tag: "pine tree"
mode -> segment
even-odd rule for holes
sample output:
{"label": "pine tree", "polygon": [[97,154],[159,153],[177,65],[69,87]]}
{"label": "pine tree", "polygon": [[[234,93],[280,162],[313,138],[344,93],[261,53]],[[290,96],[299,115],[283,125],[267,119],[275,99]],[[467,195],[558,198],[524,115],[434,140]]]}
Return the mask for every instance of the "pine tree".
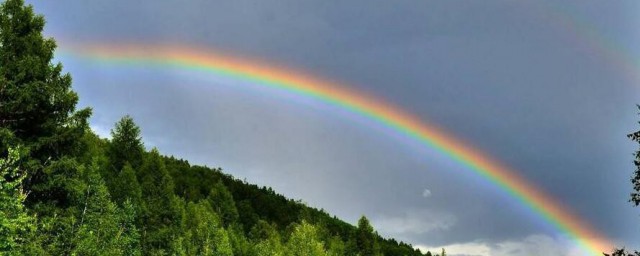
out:
{"label": "pine tree", "polygon": [[136,175],[135,170],[127,163],[118,174],[115,178],[116,183],[111,187],[112,197],[115,202],[121,205],[126,201],[130,201],[133,205],[142,205],[142,192],[138,181]]}
{"label": "pine tree", "polygon": [[[87,119],[90,115],[90,109],[85,109],[75,112],[78,96],[71,89],[71,77],[67,74],[62,74],[62,64],[52,64],[56,45],[54,40],[41,36],[46,20],[40,15],[35,15],[31,6],[25,6],[23,0],[6,0],[0,7],[0,126],[2,141],[6,141],[8,136],[14,135],[16,141],[29,149],[34,164],[43,164],[47,161],[55,160],[67,154],[80,152],[77,143],[87,127]],[[6,151],[6,147],[0,150]]]}
{"label": "pine tree", "polygon": [[380,254],[377,242],[377,235],[374,231],[373,227],[370,224],[368,219],[363,215],[359,220],[355,239],[358,250],[361,256],[372,256]]}
{"label": "pine tree", "polygon": [[143,251],[147,254],[170,254],[171,250],[172,240],[174,230],[179,223],[178,212],[173,192],[173,182],[167,171],[163,160],[155,147],[145,159],[140,171],[139,176],[143,205],[141,215],[142,224],[141,231]]}
{"label": "pine tree", "polygon": [[117,122],[111,132],[112,137],[108,152],[110,160],[115,170],[119,171],[124,167],[126,163],[130,164],[132,168],[136,169],[142,165],[144,149],[140,133],[140,129],[131,117],[126,115]]}
{"label": "pine tree", "polygon": [[[4,154],[11,145],[21,144],[29,152],[21,162],[21,168],[27,172],[24,184],[26,190],[31,191],[24,204],[32,208],[39,217],[38,222],[39,228],[38,237],[30,240],[42,244],[49,253],[63,252],[71,244],[69,235],[72,227],[67,209],[72,206],[71,190],[78,182],[78,164],[72,158],[82,152],[80,139],[88,128],[87,119],[91,113],[90,109],[74,110],[78,100],[76,93],[71,90],[71,77],[67,74],[62,74],[62,65],[51,63],[56,45],[53,39],[43,38],[42,33],[45,23],[43,16],[35,15],[31,6],[25,6],[23,0],[7,0],[0,5],[0,142],[0,154]],[[46,230],[55,230],[55,234],[48,234]],[[32,244],[31,248],[40,247]]]}

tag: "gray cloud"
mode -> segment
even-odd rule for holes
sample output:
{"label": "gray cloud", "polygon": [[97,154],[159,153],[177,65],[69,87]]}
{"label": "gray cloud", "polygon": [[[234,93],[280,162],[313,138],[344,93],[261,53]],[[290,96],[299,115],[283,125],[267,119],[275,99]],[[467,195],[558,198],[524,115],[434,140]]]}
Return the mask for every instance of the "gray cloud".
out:
{"label": "gray cloud", "polygon": [[418,210],[409,209],[399,216],[381,216],[373,220],[373,223],[380,232],[397,236],[403,236],[438,232],[449,229],[456,224],[457,221],[455,216],[450,213],[422,209]]}
{"label": "gray cloud", "polygon": [[[566,239],[558,238],[554,238],[546,235],[534,234],[519,240],[513,239],[491,243],[479,241],[464,243],[446,245],[447,255],[458,256],[518,256],[541,255],[555,255],[578,256],[584,255],[584,251],[582,251]],[[424,251],[440,252],[442,247],[432,247],[421,245],[414,246]]]}
{"label": "gray cloud", "polygon": [[422,195],[423,197],[427,198],[431,196],[432,194],[431,190],[427,189],[424,189]]}

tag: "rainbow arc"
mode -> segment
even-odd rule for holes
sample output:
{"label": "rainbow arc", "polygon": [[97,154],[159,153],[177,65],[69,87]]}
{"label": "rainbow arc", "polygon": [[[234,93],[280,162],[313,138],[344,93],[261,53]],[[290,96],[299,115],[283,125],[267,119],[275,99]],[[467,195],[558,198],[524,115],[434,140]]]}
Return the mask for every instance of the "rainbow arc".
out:
{"label": "rainbow arc", "polygon": [[612,245],[605,237],[558,202],[511,170],[480,151],[475,149],[443,131],[392,105],[359,92],[349,90],[347,86],[307,75],[301,72],[248,59],[229,56],[210,50],[203,50],[179,46],[121,45],[83,45],[62,53],[103,62],[140,66],[157,66],[180,69],[202,71],[218,76],[222,76],[249,82],[302,96],[316,99],[339,107],[377,122],[442,153],[497,187],[524,206],[541,219],[572,239],[588,255],[599,255],[611,249]]}

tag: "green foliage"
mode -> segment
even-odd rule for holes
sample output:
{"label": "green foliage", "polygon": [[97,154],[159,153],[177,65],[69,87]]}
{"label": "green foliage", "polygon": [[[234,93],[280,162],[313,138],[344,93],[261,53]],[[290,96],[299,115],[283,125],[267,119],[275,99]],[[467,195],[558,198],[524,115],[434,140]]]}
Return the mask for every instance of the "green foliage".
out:
{"label": "green foliage", "polygon": [[124,202],[129,201],[135,205],[142,205],[142,191],[139,183],[136,176],[135,170],[127,163],[122,170],[117,173],[114,183],[111,188],[113,200],[119,204],[123,204]]}
{"label": "green foliage", "polygon": [[[65,197],[66,202],[61,204],[38,203],[33,208],[39,212],[49,212],[45,214],[41,214],[38,219],[38,236],[34,238],[48,255],[140,255],[138,228],[134,225],[136,213],[131,203],[126,202],[121,209],[111,200],[107,189],[95,163],[86,166],[71,160],[57,161],[51,168],[71,170],[71,178],[60,179],[65,181],[65,185],[61,190]],[[56,187],[55,182],[49,186]]]}
{"label": "green foliage", "polygon": [[245,256],[252,255],[251,253],[252,247],[251,249],[251,244],[248,240],[239,224],[237,223],[227,229],[228,234],[230,243],[232,247],[233,255],[238,256]]}
{"label": "green foliage", "polygon": [[170,254],[171,250],[170,246],[173,238],[173,229],[179,223],[178,216],[178,210],[175,205],[175,200],[173,192],[173,182],[166,169],[163,158],[159,154],[157,149],[153,149],[146,157],[139,173],[139,177],[143,203],[142,207],[141,216],[142,224],[141,228],[142,236],[142,245],[144,250],[159,255],[165,255]]}
{"label": "green foliage", "polygon": [[213,185],[207,199],[215,212],[219,214],[225,227],[233,223],[237,222],[239,216],[233,197],[226,187],[222,182],[218,182]]}
{"label": "green foliage", "polygon": [[356,232],[355,239],[358,252],[361,256],[369,256],[380,255],[380,250],[378,246],[377,240],[378,236],[374,232],[374,230],[365,216],[362,216],[358,222],[358,226]]}
{"label": "green foliage", "polygon": [[[35,15],[31,6],[25,6],[23,0],[6,0],[0,7],[0,129],[11,131],[20,144],[29,149],[32,158],[41,164],[50,159],[56,159],[66,154],[79,152],[77,146],[78,138],[83,135],[91,111],[87,109],[75,112],[75,106],[79,97],[71,89],[71,77],[67,74],[62,74],[62,65],[51,63],[56,45],[53,39],[46,39],[41,35],[45,22],[43,16]],[[7,136],[6,132],[1,132],[1,136]]]}
{"label": "green foliage", "polygon": [[139,238],[138,230],[135,226],[135,211],[133,207],[129,202],[125,202],[124,208],[119,209],[116,204],[110,201],[109,195],[106,187],[102,179],[97,170],[97,166],[94,165],[84,170],[82,179],[86,182],[83,185],[84,195],[80,200],[80,210],[74,230],[78,230],[74,234],[73,241],[76,245],[71,252],[72,255],[140,255]]}
{"label": "green foliage", "polygon": [[111,131],[111,137],[112,135],[111,143],[108,149],[108,154],[112,165],[116,171],[121,170],[127,162],[134,168],[139,167],[142,163],[143,160],[144,146],[141,139],[140,128],[136,125],[131,117],[127,115],[119,120]]}
{"label": "green foliage", "polygon": [[229,256],[233,255],[233,249],[227,232],[223,227],[220,218],[215,212],[211,211],[211,207],[207,201],[202,201],[198,203],[187,203],[182,223],[182,237],[181,254],[188,255],[214,255]]}
{"label": "green foliage", "polygon": [[325,251],[323,242],[319,238],[317,230],[314,226],[303,221],[302,223],[295,225],[294,230],[291,235],[287,244],[287,256],[326,256],[327,252]]}
{"label": "green foliage", "polygon": [[35,226],[33,225],[34,217],[28,214],[23,204],[26,196],[22,188],[22,182],[25,177],[25,173],[19,169],[20,153],[20,149],[9,149],[7,158],[0,159],[0,210],[0,240],[0,254],[21,251],[27,239],[35,231]]}
{"label": "green foliage", "polygon": [[344,242],[341,237],[337,236],[333,236],[328,239],[326,247],[327,249],[327,255],[332,256],[336,256],[345,255],[346,249],[346,247]]}
{"label": "green foliage", "polygon": [[286,248],[282,242],[281,237],[274,227],[266,222],[261,220],[256,225],[251,231],[250,236],[252,239],[252,243],[255,244],[252,251],[252,255],[261,256],[271,256],[269,255],[277,256],[275,255],[282,256],[286,255]]}
{"label": "green foliage", "polygon": [[82,181],[77,172],[81,166],[73,158],[83,152],[81,140],[87,129],[87,119],[91,113],[90,109],[74,110],[79,97],[71,90],[71,77],[67,74],[63,74],[61,64],[52,64],[55,42],[42,36],[42,32],[45,22],[43,16],[35,15],[31,6],[25,6],[23,0],[6,0],[0,6],[0,142],[0,154],[6,153],[9,146],[22,145],[27,151],[20,162],[20,169],[26,171],[24,189],[30,192],[25,203],[39,218],[32,223],[38,227],[38,232],[30,236],[24,248],[24,254],[68,254],[74,245],[72,237],[74,233],[74,215],[70,212],[76,205],[72,194]]}

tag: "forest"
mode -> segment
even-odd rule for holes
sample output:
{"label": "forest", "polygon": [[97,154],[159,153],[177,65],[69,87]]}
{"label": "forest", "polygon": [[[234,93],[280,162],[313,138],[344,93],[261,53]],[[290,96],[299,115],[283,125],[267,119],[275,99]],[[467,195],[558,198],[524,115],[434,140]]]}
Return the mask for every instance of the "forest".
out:
{"label": "forest", "polygon": [[226,174],[222,170],[194,165],[182,159],[163,155],[156,149],[146,150],[141,137],[141,129],[130,116],[124,116],[111,130],[111,139],[99,138],[87,125],[93,111],[89,108],[77,109],[78,96],[72,89],[72,77],[64,72],[61,63],[54,63],[55,40],[42,35],[46,20],[21,0],[6,0],[0,8],[0,255],[301,255],[433,255],[429,252],[422,253],[408,244],[379,236],[364,215],[355,226],[325,212],[279,194],[269,188],[250,184]]}

